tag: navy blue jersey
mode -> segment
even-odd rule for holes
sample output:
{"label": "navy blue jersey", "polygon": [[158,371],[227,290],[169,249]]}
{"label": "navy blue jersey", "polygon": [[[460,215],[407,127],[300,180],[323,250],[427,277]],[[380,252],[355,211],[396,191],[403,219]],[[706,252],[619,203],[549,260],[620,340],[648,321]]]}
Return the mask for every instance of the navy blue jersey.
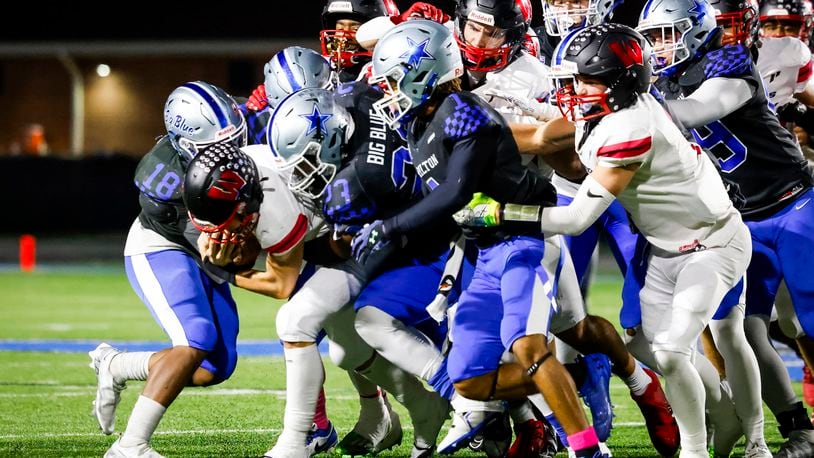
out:
{"label": "navy blue jersey", "polygon": [[[420,180],[417,175],[406,143],[396,131],[388,128],[383,119],[374,112],[371,105],[382,96],[380,91],[364,82],[353,82],[339,85],[336,90],[335,96],[337,103],[346,108],[354,121],[354,130],[352,138],[346,148],[349,160],[337,174],[326,190],[323,212],[327,221],[333,224],[357,226],[379,219],[385,219],[409,207],[422,197]],[[414,257],[429,253],[436,255],[439,249],[445,249],[450,239],[458,230],[452,218],[444,218],[410,234],[406,248]]]}
{"label": "navy blue jersey", "polygon": [[545,64],[550,66],[552,62],[552,57],[556,48],[560,41],[560,37],[548,35],[544,26],[541,26],[534,29],[540,44],[540,60]]}
{"label": "navy blue jersey", "polygon": [[324,214],[330,223],[356,225],[387,217],[400,210],[420,196],[420,181],[417,176],[405,141],[394,131],[388,128],[383,119],[374,112],[372,104],[381,97],[382,93],[364,82],[354,82],[339,85],[335,92],[335,101],[348,111],[354,122],[354,132],[344,152],[350,160],[337,174],[326,191]]}
{"label": "navy blue jersey", "polygon": [[812,183],[811,173],[793,135],[783,128],[776,116],[769,107],[761,77],[753,64],[749,50],[741,45],[730,45],[708,52],[705,56],[689,65],[685,70],[670,78],[660,78],[655,84],[667,99],[677,99],[692,93],[707,79],[718,77],[744,79],[752,88],[753,97],[743,106],[721,119],[692,130],[696,142],[717,158],[723,177],[738,184],[745,199],[741,212],[747,220],[751,216],[759,216],[780,208],[792,197],[810,187]]}
{"label": "navy blue jersey", "polygon": [[401,213],[385,221],[386,230],[398,232],[410,232],[441,218],[449,217],[469,202],[475,192],[482,192],[502,203],[508,202],[551,206],[556,204],[556,193],[550,182],[522,165],[518,149],[511,132],[501,115],[477,96],[468,92],[458,92],[448,96],[429,119],[418,118],[410,122],[407,129],[407,140],[416,170],[421,179],[426,196],[420,202]]}
{"label": "navy blue jersey", "polygon": [[271,118],[272,110],[267,104],[263,109],[256,111],[247,110],[244,113],[247,125],[247,142],[249,145],[262,144],[268,144],[267,134],[269,119]]}
{"label": "navy blue jersey", "polygon": [[182,246],[192,253],[197,253],[197,247],[194,242],[197,238],[198,232],[190,223],[187,211],[182,199],[181,188],[188,165],[188,161],[174,149],[168,137],[164,136],[141,160],[136,168],[134,183],[140,192],[139,201],[141,208],[139,219],[143,227],[150,229],[172,242]]}

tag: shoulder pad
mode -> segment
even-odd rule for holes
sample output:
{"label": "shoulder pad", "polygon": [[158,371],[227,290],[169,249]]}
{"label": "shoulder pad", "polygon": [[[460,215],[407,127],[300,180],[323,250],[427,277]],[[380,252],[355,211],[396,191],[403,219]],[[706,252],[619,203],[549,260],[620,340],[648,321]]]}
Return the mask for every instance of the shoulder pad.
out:
{"label": "shoulder pad", "polygon": [[741,45],[731,45],[717,49],[706,54],[702,60],[704,63],[704,75],[706,79],[717,77],[737,77],[750,74],[753,64],[750,51],[745,47]]}
{"label": "shoulder pad", "polygon": [[490,127],[496,120],[496,116],[484,101],[477,96],[469,92],[457,92],[449,95],[440,106],[437,115],[443,119],[443,128],[447,137],[453,141],[471,136]]}

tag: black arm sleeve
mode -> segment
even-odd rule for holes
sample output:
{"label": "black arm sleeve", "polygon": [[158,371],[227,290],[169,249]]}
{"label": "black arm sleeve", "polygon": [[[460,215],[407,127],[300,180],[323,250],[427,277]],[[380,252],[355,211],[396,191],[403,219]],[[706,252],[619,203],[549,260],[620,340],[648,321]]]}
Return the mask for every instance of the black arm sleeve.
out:
{"label": "black arm sleeve", "polygon": [[[494,163],[493,157],[497,146],[497,136],[477,135],[457,141],[454,146],[448,162],[446,179],[441,183],[426,196],[408,209],[392,217],[384,222],[384,228],[389,236],[414,231],[442,218],[450,216],[460,209],[470,201],[487,166]],[[492,132],[483,132],[487,134]]]}

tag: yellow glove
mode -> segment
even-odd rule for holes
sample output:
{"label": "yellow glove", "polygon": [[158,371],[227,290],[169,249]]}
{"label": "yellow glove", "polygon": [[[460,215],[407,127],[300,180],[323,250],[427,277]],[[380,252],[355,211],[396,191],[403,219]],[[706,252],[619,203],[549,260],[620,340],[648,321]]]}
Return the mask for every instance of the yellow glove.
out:
{"label": "yellow glove", "polygon": [[478,192],[473,195],[473,200],[452,216],[459,225],[467,227],[494,227],[500,225],[501,204],[483,193]]}

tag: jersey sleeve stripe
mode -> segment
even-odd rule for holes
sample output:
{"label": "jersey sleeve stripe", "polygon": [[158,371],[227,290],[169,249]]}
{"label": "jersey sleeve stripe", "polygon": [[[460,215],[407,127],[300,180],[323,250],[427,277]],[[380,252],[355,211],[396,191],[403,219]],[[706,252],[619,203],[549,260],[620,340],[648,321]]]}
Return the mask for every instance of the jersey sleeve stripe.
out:
{"label": "jersey sleeve stripe", "polygon": [[808,81],[812,74],[812,60],[810,59],[804,66],[800,68],[798,72],[797,83],[802,83]]}
{"label": "jersey sleeve stripe", "polygon": [[302,240],[306,233],[308,224],[307,219],[304,214],[300,214],[297,219],[293,228],[282,240],[266,249],[269,254],[279,254],[287,252],[295,246]]}
{"label": "jersey sleeve stripe", "polygon": [[646,138],[604,146],[599,149],[597,153],[597,157],[606,157],[622,159],[638,156],[648,151],[652,145],[652,137],[646,137]]}

